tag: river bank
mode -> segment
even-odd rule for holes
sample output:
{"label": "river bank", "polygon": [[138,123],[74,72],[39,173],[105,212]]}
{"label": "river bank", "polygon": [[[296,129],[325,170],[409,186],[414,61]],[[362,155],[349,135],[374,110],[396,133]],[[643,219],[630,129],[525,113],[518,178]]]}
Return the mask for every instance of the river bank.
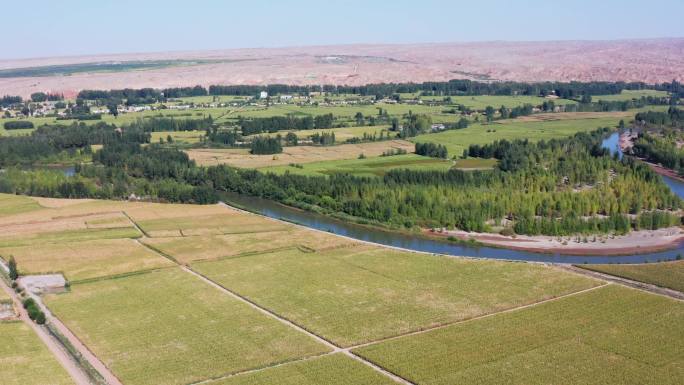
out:
{"label": "river bank", "polygon": [[[653,171],[660,175],[665,176],[678,181],[684,182],[684,177],[683,177],[673,170],[651,162],[649,162],[642,158],[634,157],[637,159],[648,165]],[[621,133],[619,139],[619,145],[621,153],[629,153],[629,149],[633,146],[633,141],[637,138],[637,134],[626,132]]]}
{"label": "river bank", "polygon": [[570,236],[559,237],[545,236],[530,236],[522,235],[510,236],[488,233],[475,233],[458,230],[424,230],[424,234],[429,236],[466,241],[475,241],[488,246],[530,252],[566,255],[611,256],[660,252],[677,248],[684,244],[684,231],[678,227],[670,227],[656,230],[645,230],[633,231],[625,235],[615,236],[606,235]]}

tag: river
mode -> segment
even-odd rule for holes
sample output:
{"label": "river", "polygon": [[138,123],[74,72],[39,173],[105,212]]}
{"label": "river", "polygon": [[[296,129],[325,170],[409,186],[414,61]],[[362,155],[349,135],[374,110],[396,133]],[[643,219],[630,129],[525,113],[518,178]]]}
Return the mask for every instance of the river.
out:
{"label": "river", "polygon": [[[459,243],[430,239],[418,234],[409,234],[401,232],[393,232],[359,225],[339,220],[320,214],[300,210],[285,206],[269,200],[230,193],[223,193],[222,197],[225,202],[262,215],[295,223],[311,228],[328,232],[364,241],[418,251],[458,256],[494,259],[577,264],[588,263],[634,263],[655,262],[661,260],[674,260],[678,254],[684,255],[684,244],[673,250],[660,252],[614,256],[563,255],[558,254],[530,252],[483,246],[472,246]],[[613,153],[617,152],[622,156],[619,146],[619,134],[615,133],[604,140],[603,147],[609,149]],[[666,184],[679,196],[684,198],[684,183],[667,177],[663,177]]]}

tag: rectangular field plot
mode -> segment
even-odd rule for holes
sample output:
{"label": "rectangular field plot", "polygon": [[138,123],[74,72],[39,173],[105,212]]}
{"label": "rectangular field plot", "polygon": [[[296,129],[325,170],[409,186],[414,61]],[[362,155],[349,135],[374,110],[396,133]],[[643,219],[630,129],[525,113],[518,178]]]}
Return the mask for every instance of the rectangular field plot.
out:
{"label": "rectangular field plot", "polygon": [[146,205],[136,206],[126,210],[126,212],[146,234],[152,237],[171,237],[201,235],[215,235],[235,233],[267,232],[285,230],[288,226],[276,221],[266,219],[259,216],[244,213],[228,207],[218,205],[200,206],[150,204]]}
{"label": "rectangular field plot", "polygon": [[594,286],[598,282],[539,265],[457,259],[394,251],[368,246],[312,253],[291,250],[216,261],[194,263],[192,267],[213,280],[340,345],[349,346],[522,305]]}
{"label": "rectangular field plot", "polygon": [[4,216],[26,212],[40,209],[42,207],[40,205],[29,197],[5,194],[0,194],[0,216]]}
{"label": "rectangular field plot", "polygon": [[679,384],[684,376],[684,326],[681,321],[684,316],[684,304],[678,301],[617,286],[609,286],[521,310],[457,324],[420,334],[404,337],[357,349],[356,352],[387,369],[413,382],[427,385],[472,384]]}
{"label": "rectangular field plot", "polygon": [[489,124],[474,124],[464,129],[446,131],[434,134],[424,134],[411,138],[411,142],[431,142],[445,145],[448,150],[449,156],[462,154],[464,149],[468,149],[469,145],[474,144],[482,145],[505,139],[510,141],[518,139],[528,139],[533,142],[567,137],[581,131],[589,131],[604,127],[616,127],[621,119],[627,121],[635,115],[633,110],[628,112],[574,113],[563,113],[539,114],[521,118],[496,121]]}
{"label": "rectangular field plot", "polygon": [[427,157],[414,154],[404,154],[406,155],[384,156],[370,158],[341,160],[317,162],[313,163],[271,167],[261,170],[265,172],[273,172],[279,174],[287,172],[298,174],[317,176],[328,175],[335,173],[347,173],[358,176],[382,176],[388,171],[395,169],[429,170],[448,171],[452,166],[452,161]]}
{"label": "rectangular field plot", "polygon": [[326,352],[327,348],[304,334],[268,317],[180,269],[166,269],[123,278],[104,280],[73,285],[70,293],[46,296],[47,305],[114,373],[124,384],[186,384],[319,353]]}
{"label": "rectangular field plot", "polygon": [[673,262],[667,262],[633,265],[629,264],[625,265],[619,264],[589,265],[580,265],[579,267],[609,274],[672,289],[684,292],[684,261],[675,261]]}
{"label": "rectangular field plot", "polygon": [[363,364],[341,353],[334,354],[299,362],[287,364],[283,366],[265,369],[256,373],[243,374],[217,381],[208,383],[207,385],[335,385],[396,385],[394,381]]}
{"label": "rectangular field plot", "polygon": [[60,385],[75,384],[71,378],[29,326],[21,322],[0,322],[0,335],[2,339],[0,346],[0,382],[4,385],[20,385],[41,384]]}
{"label": "rectangular field plot", "polygon": [[21,274],[63,273],[68,280],[73,282],[83,280],[163,267],[172,266],[172,262],[148,249],[131,239],[109,239],[92,241],[46,244],[39,244],[28,246],[0,248],[0,255],[5,256],[13,255],[17,262]]}
{"label": "rectangular field plot", "polygon": [[281,251],[288,248],[293,249],[299,247],[316,250],[344,247],[355,245],[353,241],[340,237],[319,232],[301,229],[290,226],[287,230],[266,232],[189,237],[165,237],[144,239],[142,242],[167,255],[171,256],[180,263],[187,263],[195,261],[235,257],[272,251]]}
{"label": "rectangular field plot", "polygon": [[186,151],[191,158],[201,165],[208,165],[226,164],[237,167],[256,168],[287,165],[291,163],[306,163],[347,159],[357,159],[362,154],[367,157],[379,156],[384,152],[401,149],[410,152],[414,152],[415,144],[402,140],[391,140],[356,144],[343,144],[332,146],[302,146],[284,147],[283,153],[274,155],[252,155],[245,149],[195,149]]}

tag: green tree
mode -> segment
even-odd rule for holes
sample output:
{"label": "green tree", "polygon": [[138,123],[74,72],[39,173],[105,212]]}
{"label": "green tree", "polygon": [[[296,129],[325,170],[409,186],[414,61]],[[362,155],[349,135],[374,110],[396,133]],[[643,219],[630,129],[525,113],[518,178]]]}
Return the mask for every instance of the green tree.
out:
{"label": "green tree", "polygon": [[16,280],[18,277],[17,263],[13,256],[10,256],[8,263],[9,272],[9,276],[11,280]]}

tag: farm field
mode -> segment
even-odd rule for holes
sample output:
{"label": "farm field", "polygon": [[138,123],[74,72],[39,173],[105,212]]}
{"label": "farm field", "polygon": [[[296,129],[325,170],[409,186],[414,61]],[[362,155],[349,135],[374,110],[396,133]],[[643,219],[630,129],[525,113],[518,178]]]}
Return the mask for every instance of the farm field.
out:
{"label": "farm field", "polygon": [[133,209],[130,214],[140,228],[150,237],[206,235],[233,234],[240,234],[279,231],[286,229],[287,225],[256,216],[247,216],[238,214],[233,210],[218,206],[208,206],[218,211],[212,214],[191,214],[187,213],[183,216],[170,216],[162,215],[148,218],[145,207],[140,210],[145,213],[138,215]]}
{"label": "farm field", "polygon": [[642,97],[667,97],[668,95],[667,91],[647,90],[623,90],[620,94],[610,95],[597,95],[592,97],[593,100],[597,101],[601,100],[606,101],[628,101],[634,99],[639,99]]}
{"label": "farm field", "polygon": [[26,212],[40,209],[41,207],[36,201],[28,197],[8,194],[0,194],[0,216],[7,216]]}
{"label": "farm field", "polygon": [[361,363],[340,353],[336,353],[318,358],[274,368],[270,368],[254,373],[240,375],[209,383],[212,385],[251,385],[268,384],[291,385],[349,385],[353,384],[374,385],[392,385],[397,383]]}
{"label": "farm field", "polygon": [[6,247],[0,248],[0,255],[4,256],[13,255],[19,267],[20,274],[26,275],[30,274],[63,273],[66,279],[72,282],[97,278],[139,271],[171,266],[171,262],[147,249],[131,239],[101,239],[92,241],[36,244],[17,247]]}
{"label": "farm field", "polygon": [[157,132],[152,132],[150,142],[153,143],[159,143],[162,138],[165,143],[170,135],[175,143],[181,143],[192,144],[200,142],[200,137],[205,135],[205,132],[201,131],[159,131]]}
{"label": "farm field", "polygon": [[672,289],[684,292],[684,261],[675,261],[673,262],[665,262],[633,265],[625,264],[583,265],[578,265],[578,267],[638,281]]}
{"label": "farm field", "polygon": [[306,336],[258,312],[247,305],[220,292],[215,288],[178,268],[174,268],[116,279],[111,279],[73,285],[68,293],[48,296],[44,299],[50,308],[115,374],[124,384],[186,384],[328,351],[327,347]]}
{"label": "farm field", "polygon": [[390,126],[358,126],[354,127],[345,127],[325,129],[298,130],[290,131],[282,131],[275,133],[265,133],[252,135],[247,137],[258,136],[275,136],[279,134],[284,137],[289,132],[293,132],[300,139],[305,139],[317,133],[320,134],[333,132],[335,133],[336,141],[341,143],[351,138],[362,138],[364,134],[372,135],[374,134],[379,137],[380,133],[384,130],[388,130]]}
{"label": "farm field", "polygon": [[413,382],[426,385],[469,384],[550,383],[577,384],[595,383],[599,384],[678,384],[684,376],[684,357],[681,349],[684,338],[684,327],[679,321],[684,315],[684,304],[678,301],[613,285],[525,309],[453,325],[421,334],[399,338],[355,350],[364,357]]}
{"label": "farm field", "polygon": [[527,139],[535,141],[567,137],[581,131],[590,131],[602,127],[616,127],[621,119],[627,121],[635,116],[633,111],[625,112],[591,113],[566,113],[542,114],[515,119],[496,121],[489,124],[474,124],[465,129],[444,131],[440,133],[419,135],[409,140],[413,142],[431,142],[446,145],[450,156],[459,156],[472,144],[487,144],[497,140],[507,139],[505,140]]}
{"label": "farm field", "polygon": [[421,96],[420,93],[400,93],[401,100],[410,100],[435,101],[442,102],[447,98],[451,98],[451,105],[463,105],[468,108],[476,110],[484,110],[487,106],[491,106],[497,109],[503,106],[511,108],[528,104],[535,106],[540,106],[546,101],[552,101],[558,106],[578,103],[576,101],[567,99],[553,99],[537,96],[519,95],[515,96],[489,95],[468,95],[460,96],[456,95],[436,96]]}
{"label": "farm field", "polygon": [[10,321],[8,322],[0,322],[0,334],[2,338],[0,345],[0,382],[4,385],[46,384],[55,385],[71,385],[75,383],[47,348],[30,327],[22,322]]}
{"label": "farm field", "polygon": [[376,247],[360,246],[313,253],[296,250],[268,253],[217,261],[192,263],[192,268],[215,281],[342,346],[349,346],[522,305],[594,286],[595,281],[561,273],[552,268],[514,263],[470,261],[394,251]]}
{"label": "farm field", "polygon": [[208,166],[220,164],[226,164],[237,167],[254,168],[288,165],[292,163],[301,164],[314,162],[347,159],[356,159],[362,154],[368,157],[376,157],[389,150],[400,149],[412,152],[415,144],[401,140],[392,140],[357,144],[346,144],[331,146],[305,146],[283,147],[283,153],[272,155],[251,155],[247,149],[195,149],[187,150],[188,155],[200,165]]}
{"label": "farm field", "polygon": [[[218,205],[191,205],[17,197],[0,194],[3,209],[12,214],[0,215],[0,227],[10,233],[0,242],[2,255],[16,254],[20,271],[42,271],[52,266],[72,280],[69,291],[43,297],[48,308],[125,384],[188,384],[205,381],[210,385],[258,384],[388,384],[388,378],[342,353],[336,353],[313,338],[258,311],[171,262],[185,266],[252,302],[342,347],[357,347],[359,353],[388,369],[419,384],[484,383],[492,381],[527,383],[557,383],[555,376],[565,376],[576,383],[586,383],[590,374],[602,380],[596,368],[604,365],[617,380],[653,378],[659,383],[669,384],[663,373],[679,373],[682,369],[680,350],[670,344],[684,340],[677,320],[683,315],[678,302],[613,286],[595,288],[601,282],[544,265],[441,257],[387,249],[290,225]],[[141,244],[132,239],[91,238],[97,235],[113,235],[117,231],[134,231]],[[574,375],[548,367],[549,362],[569,362],[568,368],[583,367]],[[420,339],[454,328],[459,331],[431,338],[427,343]],[[552,301],[524,309],[508,310],[546,300]],[[435,327],[433,331],[407,336],[401,335]],[[134,222],[145,234],[131,227]],[[171,259],[159,257],[155,249]],[[481,319],[470,319],[504,311]],[[466,159],[476,165],[482,160]],[[414,340],[410,345],[393,345]]]}
{"label": "farm field", "polygon": [[284,250],[301,248],[318,251],[356,245],[354,241],[320,232],[314,232],[299,228],[290,227],[274,231],[264,231],[260,232],[188,237],[165,237],[145,238],[142,242],[165,254],[171,256],[180,263],[185,264],[196,261],[244,257],[253,254],[268,252],[279,252]]}
{"label": "farm field", "polygon": [[290,165],[286,166],[279,166],[263,168],[262,171],[280,174],[287,172],[313,176],[329,175],[333,173],[347,173],[359,176],[381,176],[393,169],[411,169],[447,171],[451,168],[453,163],[448,160],[433,158],[412,154],[404,154],[406,155],[383,156],[361,159],[354,159],[327,161],[302,164],[298,164],[296,168]]}

